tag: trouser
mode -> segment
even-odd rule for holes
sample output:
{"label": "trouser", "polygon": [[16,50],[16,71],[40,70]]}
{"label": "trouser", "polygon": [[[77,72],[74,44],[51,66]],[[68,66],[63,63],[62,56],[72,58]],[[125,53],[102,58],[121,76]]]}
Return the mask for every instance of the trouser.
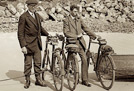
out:
{"label": "trouser", "polygon": [[81,77],[82,81],[87,81],[88,79],[88,73],[87,60],[86,54],[82,47],[81,48],[80,46],[79,51],[78,53],[80,57],[82,62],[81,63]]}
{"label": "trouser", "polygon": [[[78,47],[79,45],[79,49],[78,53],[80,57],[82,62],[81,63],[81,77],[82,81],[88,81],[88,73],[87,60],[86,54],[83,47],[80,43],[77,43]],[[71,60],[72,57],[72,53],[68,53],[68,57],[67,60]],[[66,66],[66,68],[67,68],[67,67]]]}
{"label": "trouser", "polygon": [[35,51],[34,49],[33,53],[29,53],[24,55],[25,59],[24,60],[24,73],[26,77],[31,75],[32,61],[33,60],[34,67],[35,77],[38,78],[41,72],[41,51],[38,46],[35,46]]}

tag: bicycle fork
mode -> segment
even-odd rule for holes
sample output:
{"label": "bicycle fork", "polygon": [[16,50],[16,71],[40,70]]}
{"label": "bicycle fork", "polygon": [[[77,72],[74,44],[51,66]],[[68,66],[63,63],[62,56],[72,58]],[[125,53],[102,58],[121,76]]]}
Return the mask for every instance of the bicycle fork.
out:
{"label": "bicycle fork", "polygon": [[98,68],[100,57],[100,50],[102,45],[100,45],[98,51],[96,63],[94,70],[95,72]]}

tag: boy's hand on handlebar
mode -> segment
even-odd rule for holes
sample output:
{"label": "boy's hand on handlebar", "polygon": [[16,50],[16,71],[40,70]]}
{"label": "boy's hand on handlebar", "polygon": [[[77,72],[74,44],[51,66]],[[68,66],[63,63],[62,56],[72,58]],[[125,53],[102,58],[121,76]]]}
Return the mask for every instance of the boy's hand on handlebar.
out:
{"label": "boy's hand on handlebar", "polygon": [[96,38],[98,40],[102,39],[101,38],[101,36],[97,35]]}

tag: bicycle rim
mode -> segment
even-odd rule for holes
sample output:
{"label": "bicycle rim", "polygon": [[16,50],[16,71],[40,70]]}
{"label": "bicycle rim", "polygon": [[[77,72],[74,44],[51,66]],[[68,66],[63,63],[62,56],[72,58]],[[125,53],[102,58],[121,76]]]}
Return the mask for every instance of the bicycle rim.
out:
{"label": "bicycle rim", "polygon": [[104,89],[108,90],[112,88],[110,87],[112,87],[115,80],[115,68],[114,70],[115,65],[111,56],[109,55],[105,55],[107,56],[103,56],[100,58],[100,62],[98,66],[98,70],[96,71],[98,71],[99,79]]}
{"label": "bicycle rim", "polygon": [[57,91],[62,91],[63,86],[64,74],[64,66],[62,61],[60,57],[61,56],[56,56],[54,59],[53,73],[53,78],[55,87]]}
{"label": "bicycle rim", "polygon": [[67,79],[70,90],[72,91],[76,88],[78,81],[78,77],[79,73],[78,72],[79,68],[78,67],[78,62],[77,58],[73,57],[75,58],[71,60],[70,59],[67,67]]}

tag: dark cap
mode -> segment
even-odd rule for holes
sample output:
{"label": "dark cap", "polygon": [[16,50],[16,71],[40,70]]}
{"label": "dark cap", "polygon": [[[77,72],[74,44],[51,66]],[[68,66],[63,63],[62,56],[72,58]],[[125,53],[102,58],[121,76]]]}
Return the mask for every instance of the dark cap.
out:
{"label": "dark cap", "polygon": [[38,1],[36,0],[27,0],[26,3],[27,4],[38,4]]}

